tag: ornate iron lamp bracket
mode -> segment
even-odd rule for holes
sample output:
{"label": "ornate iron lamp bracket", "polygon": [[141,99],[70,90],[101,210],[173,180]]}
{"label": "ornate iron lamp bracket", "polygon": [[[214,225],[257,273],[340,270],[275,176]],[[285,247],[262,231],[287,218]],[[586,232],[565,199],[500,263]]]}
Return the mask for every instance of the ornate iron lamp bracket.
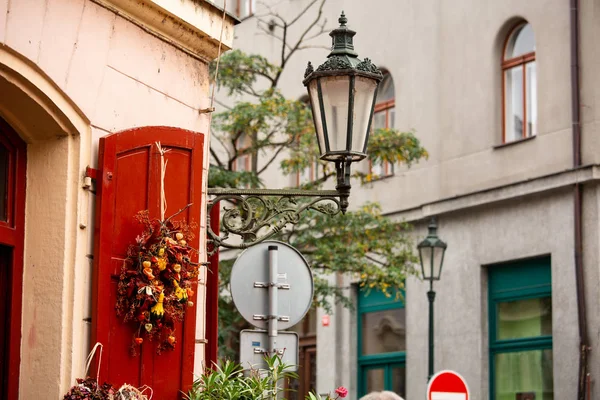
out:
{"label": "ornate iron lamp bracket", "polygon": [[[335,190],[319,190],[315,191],[295,190],[260,189],[209,189],[208,194],[215,196],[209,203],[207,215],[210,217],[212,207],[217,206],[221,202],[227,202],[222,211],[219,236],[211,229],[210,219],[207,224],[208,240],[212,245],[211,255],[220,247],[232,249],[244,249],[268,239],[283,229],[289,224],[295,224],[299,222],[303,211],[314,210],[332,216],[338,214],[341,210],[339,197],[340,193]],[[299,199],[309,197],[308,201],[303,201]]]}
{"label": "ornate iron lamp bracket", "polygon": [[[209,202],[207,212],[207,227],[209,247],[209,255],[213,254],[221,247],[232,249],[244,249],[267,240],[290,224],[294,225],[300,221],[302,213],[308,210],[314,210],[333,217],[340,212],[345,213],[348,206],[348,199],[350,191],[350,160],[343,162],[336,162],[337,181],[336,190],[266,189],[248,189],[208,188],[208,194],[213,197]],[[217,206],[222,202],[227,203],[223,207],[219,227],[220,235],[213,231],[211,227],[210,218],[212,207]]]}

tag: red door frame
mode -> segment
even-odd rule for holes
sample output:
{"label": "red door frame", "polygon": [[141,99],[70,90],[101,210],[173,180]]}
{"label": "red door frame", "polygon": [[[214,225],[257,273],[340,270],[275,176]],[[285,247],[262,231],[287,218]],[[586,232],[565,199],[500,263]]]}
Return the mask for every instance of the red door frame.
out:
{"label": "red door frame", "polygon": [[10,273],[11,287],[10,292],[7,297],[10,301],[9,311],[8,356],[7,399],[18,399],[19,374],[20,369],[21,324],[22,308],[23,266],[25,207],[26,173],[26,155],[27,145],[9,125],[0,117],[0,142],[9,149],[9,158],[7,176],[8,180],[7,191],[7,221],[0,221],[0,244],[12,248],[12,264]]}
{"label": "red door frame", "polygon": [[[128,154],[139,149],[147,149],[150,159],[150,171],[158,170],[159,158],[155,143],[159,141],[164,148],[191,150],[191,175],[189,181],[189,198],[192,204],[187,211],[189,216],[200,226],[200,212],[202,193],[203,148],[204,142],[203,134],[170,127],[143,127],[112,134],[101,138],[98,159],[99,171],[97,185],[96,213],[94,247],[94,262],[92,292],[92,345],[100,341],[105,347],[105,356],[100,366],[100,380],[109,382],[118,386],[122,384],[117,377],[111,381],[112,372],[108,366],[112,350],[123,343],[110,343],[113,333],[123,327],[111,325],[115,315],[114,302],[110,301],[111,282],[118,276],[117,270],[113,271],[112,248],[115,233],[119,229],[118,222],[113,220],[117,214],[116,203],[116,186],[120,177],[126,176],[117,171],[117,163],[120,154]],[[182,340],[177,345],[182,352],[180,390],[187,391],[191,386],[193,378],[195,335],[196,302],[194,298],[194,306],[187,310],[186,317],[182,332]],[[156,343],[153,347],[149,347],[136,357],[138,362],[126,358],[131,356],[125,352],[122,355],[125,366],[132,362],[139,368],[139,380],[150,385],[162,371],[153,369]],[[158,218],[159,198],[159,180],[152,179],[148,184],[147,207],[150,211],[151,218]],[[161,368],[180,368],[175,364]],[[178,210],[168,209],[167,216]],[[168,353],[159,357],[168,358]],[[155,172],[150,172],[149,177]]]}

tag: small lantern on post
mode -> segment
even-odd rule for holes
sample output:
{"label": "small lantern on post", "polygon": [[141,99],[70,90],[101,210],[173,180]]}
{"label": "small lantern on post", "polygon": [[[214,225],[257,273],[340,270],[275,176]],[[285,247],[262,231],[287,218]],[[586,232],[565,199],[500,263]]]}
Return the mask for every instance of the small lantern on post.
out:
{"label": "small lantern on post", "polygon": [[[353,38],[356,33],[347,27],[347,20],[343,11],[339,19],[340,27],[331,32],[332,42],[332,50],[327,60],[315,70],[309,61],[303,82],[308,91],[321,159],[335,162],[337,177],[337,190],[349,194],[350,186],[350,166],[352,162],[359,161],[366,157],[367,146],[378,86],[383,77],[381,71],[367,58],[361,61],[354,49]],[[348,206],[347,196],[342,201],[342,212]]]}
{"label": "small lantern on post", "polygon": [[423,279],[431,281],[440,279],[444,258],[445,251],[448,245],[437,236],[437,227],[436,220],[432,219],[428,227],[428,234],[426,238],[418,244],[418,248],[423,276]]}
{"label": "small lantern on post", "polygon": [[440,239],[437,234],[437,223],[433,217],[428,227],[428,234],[426,238],[418,244],[418,248],[423,276],[423,279],[430,281],[430,288],[427,294],[429,305],[429,329],[428,336],[429,348],[428,371],[428,382],[434,374],[434,303],[436,294],[433,290],[433,281],[440,279],[447,244]]}

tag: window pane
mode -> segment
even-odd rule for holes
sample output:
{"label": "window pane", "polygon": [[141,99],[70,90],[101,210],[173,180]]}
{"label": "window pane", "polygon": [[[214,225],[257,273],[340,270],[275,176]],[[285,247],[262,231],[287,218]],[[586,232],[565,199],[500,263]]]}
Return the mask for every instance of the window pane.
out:
{"label": "window pane", "polygon": [[537,350],[508,353],[495,354],[495,386],[496,400],[514,400],[518,399],[553,400],[553,374],[552,351],[550,348],[545,350]]}
{"label": "window pane", "polygon": [[398,308],[396,309],[366,313],[362,314],[362,354],[366,355],[400,351],[406,351],[405,324],[405,308]]}
{"label": "window pane", "polygon": [[7,212],[8,178],[8,172],[9,152],[7,148],[0,144],[0,221],[7,221]]}
{"label": "window pane", "polygon": [[551,297],[540,298],[498,303],[498,310],[497,337],[499,340],[506,339],[512,339],[541,336],[552,335],[552,306]]}
{"label": "window pane", "polygon": [[386,73],[383,79],[378,88],[377,97],[376,101],[379,103],[394,99],[394,85],[393,80],[390,74]]}
{"label": "window pane", "polygon": [[372,178],[376,178],[380,177],[385,176],[385,167],[383,163],[372,163],[371,168],[370,175],[371,173]]}
{"label": "window pane", "polygon": [[404,398],[406,393],[406,374],[404,366],[399,366],[397,367],[393,367],[391,371],[392,375],[392,387],[390,390],[394,392]]}
{"label": "window pane", "polygon": [[537,82],[536,65],[535,61],[530,63],[526,64],[526,84],[527,86],[526,91],[527,95],[526,102],[527,113],[526,117],[527,119],[527,136],[532,136],[537,134]]}
{"label": "window pane", "polygon": [[533,30],[530,24],[525,24],[514,30],[507,44],[505,56],[505,59],[509,59],[533,52],[535,51],[535,39]]}
{"label": "window pane", "polygon": [[386,126],[386,112],[384,111],[380,111],[382,112],[375,113],[373,119],[372,128],[375,129],[385,128]]}
{"label": "window pane", "polygon": [[523,71],[522,66],[518,66],[505,71],[505,139],[507,142],[519,139],[523,137]]}
{"label": "window pane", "polygon": [[394,128],[395,124],[395,108],[392,108],[388,110],[389,115],[388,128]]}
{"label": "window pane", "polygon": [[383,368],[373,368],[366,370],[366,385],[367,393],[374,391],[380,391],[384,390],[384,378],[385,376]]}

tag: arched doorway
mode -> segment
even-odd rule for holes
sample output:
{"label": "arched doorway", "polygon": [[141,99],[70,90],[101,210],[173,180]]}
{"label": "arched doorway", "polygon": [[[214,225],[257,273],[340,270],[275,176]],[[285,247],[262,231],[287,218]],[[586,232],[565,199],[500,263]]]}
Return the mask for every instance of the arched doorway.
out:
{"label": "arched doorway", "polygon": [[[9,172],[0,178],[7,181],[6,206],[6,221],[0,221],[0,242],[4,264],[11,266],[10,275],[4,275],[4,287],[11,286],[10,292],[0,292],[0,306],[4,312],[10,311],[10,329],[4,329],[6,319],[1,320],[0,329],[7,333],[0,343],[7,354],[1,354],[0,364],[6,369],[0,371],[0,390],[7,390],[8,396],[0,391],[0,399],[58,398],[69,388],[85,363],[89,338],[85,318],[90,296],[87,283],[91,274],[88,244],[91,239],[89,208],[91,194],[82,187],[83,171],[91,162],[91,129],[89,121],[71,100],[33,63],[9,48],[0,46],[0,117],[2,121],[0,136],[5,150],[4,164]],[[14,164],[16,148],[21,148],[18,164]],[[18,169],[22,179],[12,178]],[[18,212],[13,198],[20,204]],[[18,233],[20,240],[14,239]]]}
{"label": "arched doorway", "polygon": [[0,118],[0,380],[0,398],[17,398],[19,374],[21,331],[21,314],[23,271],[24,224],[25,214],[26,147],[25,143],[4,120]]}

